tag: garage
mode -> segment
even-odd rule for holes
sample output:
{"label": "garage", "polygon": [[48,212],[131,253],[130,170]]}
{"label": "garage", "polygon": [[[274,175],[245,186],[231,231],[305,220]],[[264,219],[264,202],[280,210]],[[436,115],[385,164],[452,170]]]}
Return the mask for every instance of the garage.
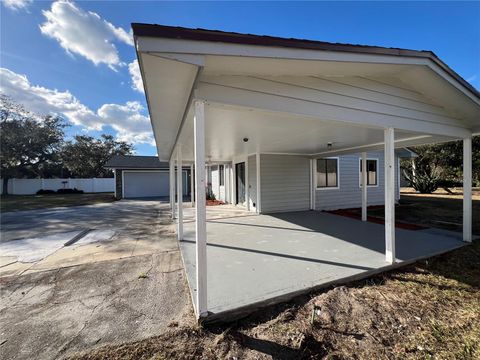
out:
{"label": "garage", "polygon": [[[116,155],[108,160],[104,167],[112,170],[115,178],[115,199],[130,198],[163,198],[168,201],[169,193],[169,166],[168,162],[162,162],[155,156]],[[190,196],[191,180],[190,176],[191,172],[190,166],[185,166],[182,168],[183,182],[183,193],[187,198]]]}
{"label": "garage", "polygon": [[165,171],[123,171],[123,197],[126,198],[160,197],[169,197],[169,173]]}

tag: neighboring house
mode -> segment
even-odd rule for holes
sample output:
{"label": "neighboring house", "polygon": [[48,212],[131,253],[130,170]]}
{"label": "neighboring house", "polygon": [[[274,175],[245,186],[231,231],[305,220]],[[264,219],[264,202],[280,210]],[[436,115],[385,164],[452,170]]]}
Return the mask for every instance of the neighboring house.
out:
{"label": "neighboring house", "polygon": [[[318,210],[330,210],[350,208],[357,208],[362,205],[361,196],[361,154],[346,155],[335,157],[317,159],[315,165],[317,170],[313,184],[315,184],[315,204],[310,203],[310,160],[296,156],[280,155],[266,155],[260,154],[260,160],[262,164],[260,177],[262,193],[262,213],[289,211],[297,211],[313,209]],[[257,209],[256,172],[256,157],[252,154],[245,163],[236,164],[234,169],[230,163],[207,165],[207,182],[216,198],[224,202],[239,205],[246,206],[246,198],[250,199],[248,206],[250,211],[261,212]],[[368,152],[367,157],[367,164],[368,206],[384,204],[384,175],[382,166],[384,159],[382,152]],[[409,149],[396,149],[395,154],[395,162],[400,176],[400,158],[410,158],[417,155]],[[395,200],[399,201],[400,189],[398,185],[398,177],[395,177]]]}
{"label": "neighboring house", "polygon": [[[113,157],[106,163],[105,167],[113,170],[115,179],[115,195],[116,199],[129,198],[169,197],[169,164],[166,162],[160,162],[157,156],[130,156],[118,155]],[[190,192],[190,168],[184,168],[183,173],[184,181],[183,194],[188,195]]]}

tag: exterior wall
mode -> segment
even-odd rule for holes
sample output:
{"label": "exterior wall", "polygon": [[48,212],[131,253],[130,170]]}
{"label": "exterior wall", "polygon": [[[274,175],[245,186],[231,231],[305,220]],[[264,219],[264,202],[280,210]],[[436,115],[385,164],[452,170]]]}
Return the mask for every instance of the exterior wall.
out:
{"label": "exterior wall", "polygon": [[261,205],[263,213],[272,212],[291,211],[310,210],[310,162],[308,158],[299,156],[275,155],[262,154],[260,159],[261,163]]}
{"label": "exterior wall", "polygon": [[252,211],[256,211],[257,193],[257,185],[256,162],[256,156],[254,155],[248,157],[248,184],[249,190],[248,195],[249,193],[250,210]]}
{"label": "exterior wall", "polygon": [[[355,155],[339,156],[339,189],[316,189],[315,196],[315,210],[332,210],[346,208],[356,208],[361,207],[361,194],[359,164],[361,158],[361,154],[353,154]],[[369,186],[367,190],[367,202],[368,206],[384,204],[384,159],[383,152],[367,153],[367,159],[378,159],[377,170],[378,186]],[[396,198],[398,201],[398,176],[395,176],[395,190]],[[394,172],[398,172],[398,167],[396,167]],[[396,165],[398,162],[398,157],[396,157]]]}
{"label": "exterior wall", "polygon": [[116,194],[115,198],[118,200],[122,198],[123,197],[122,188],[122,170],[119,169],[115,169],[115,182]]}

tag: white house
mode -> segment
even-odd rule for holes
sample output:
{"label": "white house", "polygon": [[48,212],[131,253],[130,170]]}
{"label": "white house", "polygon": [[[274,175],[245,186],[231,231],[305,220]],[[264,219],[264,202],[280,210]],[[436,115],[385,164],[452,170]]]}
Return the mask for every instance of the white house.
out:
{"label": "white house", "polygon": [[[182,203],[177,206],[178,236],[186,248],[190,241],[194,253],[191,264],[194,274],[190,279],[195,309],[199,318],[235,308],[226,306],[236,301],[238,308],[287,293],[291,294],[328,282],[326,274],[338,274],[347,268],[366,273],[403,261],[409,261],[443,251],[437,247],[433,252],[422,246],[429,242],[430,249],[447,239],[395,230],[395,201],[397,197],[398,161],[395,152],[405,147],[461,139],[464,145],[464,175],[463,240],[470,243],[472,236],[471,173],[472,169],[471,136],[480,132],[480,94],[432,52],[368,46],[352,45],[143,24],[132,24],[135,44],[160,160],[170,162],[170,184],[174,183],[174,168],[186,164],[195,166],[195,228],[184,222]],[[241,223],[209,222],[208,233],[205,194],[206,183],[210,181],[220,197],[260,214],[288,211],[304,211],[301,216],[289,215],[275,217],[264,215],[247,218]],[[366,220],[367,204],[385,203],[385,226],[364,224],[309,211],[362,205],[362,217]],[[236,235],[248,233],[228,228],[234,223],[255,237],[264,236],[263,229],[301,231],[299,223],[308,218],[310,222],[309,239],[319,238],[317,247],[300,236],[294,249],[287,247],[291,239],[278,231],[278,242],[264,240],[254,243],[245,234],[240,242],[253,248],[238,250],[238,243],[231,243]],[[205,179],[205,165],[222,167],[211,179]],[[235,256],[242,260],[220,266],[227,256]],[[289,281],[291,274],[297,274],[281,294],[275,290]],[[244,265],[253,262],[253,254],[263,257],[255,267]],[[289,265],[281,283],[269,275],[282,273]],[[281,266],[274,268],[274,260],[264,258],[274,253]],[[280,248],[290,252],[285,260],[277,254]],[[307,270],[316,272],[306,283]],[[369,170],[360,176],[360,163]],[[177,188],[182,189],[182,177],[177,177]],[[323,259],[329,246],[336,249]],[[361,235],[367,240],[360,245],[357,241]],[[234,267],[237,262],[244,264],[240,271]],[[221,235],[229,230],[231,239]],[[418,253],[407,255],[407,248]],[[269,243],[269,250],[259,247]],[[347,278],[353,274],[349,272],[342,276]],[[381,232],[382,244],[377,243]],[[311,255],[308,259],[299,252]],[[349,241],[352,247],[343,247]]]}

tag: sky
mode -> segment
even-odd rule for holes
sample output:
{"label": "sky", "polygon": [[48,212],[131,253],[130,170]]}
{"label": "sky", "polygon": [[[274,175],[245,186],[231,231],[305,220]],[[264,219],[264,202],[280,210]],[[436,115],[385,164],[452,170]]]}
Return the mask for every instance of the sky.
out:
{"label": "sky", "polygon": [[156,150],[134,48],[130,24],[136,22],[209,29],[333,42],[403,48],[419,50],[431,50],[472,85],[480,90],[480,2],[227,2],[93,1],[62,1],[0,0],[0,92],[23,104],[26,109],[41,114],[53,113],[64,117],[71,125],[67,131],[68,137],[83,134],[97,137],[104,133],[114,135],[117,139],[133,143],[138,155],[156,155]]}

